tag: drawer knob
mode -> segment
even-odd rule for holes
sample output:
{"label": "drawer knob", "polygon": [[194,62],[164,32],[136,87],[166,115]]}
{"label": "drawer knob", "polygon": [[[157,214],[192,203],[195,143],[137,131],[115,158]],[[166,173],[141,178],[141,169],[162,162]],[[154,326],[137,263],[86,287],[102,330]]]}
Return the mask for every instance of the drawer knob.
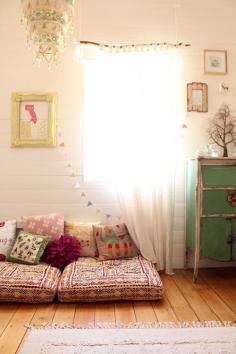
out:
{"label": "drawer knob", "polygon": [[231,244],[236,242],[236,235],[234,235],[230,234],[229,236],[228,234],[227,244]]}
{"label": "drawer knob", "polygon": [[228,196],[227,199],[229,203],[230,203],[232,207],[236,207],[236,191],[232,192],[228,192]]}

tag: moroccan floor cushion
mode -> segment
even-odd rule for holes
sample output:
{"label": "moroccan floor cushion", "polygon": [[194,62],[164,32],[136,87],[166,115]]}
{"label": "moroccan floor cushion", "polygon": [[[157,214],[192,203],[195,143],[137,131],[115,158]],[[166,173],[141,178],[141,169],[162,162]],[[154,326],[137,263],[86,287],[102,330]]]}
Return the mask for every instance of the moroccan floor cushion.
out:
{"label": "moroccan floor cushion", "polygon": [[36,265],[28,265],[6,262],[0,262],[0,301],[9,301],[33,303],[44,303],[53,301],[57,291],[58,283],[61,273],[58,269],[44,263]]}
{"label": "moroccan floor cushion", "polygon": [[58,292],[58,297],[59,301],[64,302],[82,301],[87,302],[117,300],[156,300],[162,298],[163,294],[163,286],[161,280],[157,271],[152,263],[140,256],[135,256],[137,257],[125,259],[100,261],[93,258],[87,257],[80,258],[78,261],[72,263],[65,268],[59,283]]}

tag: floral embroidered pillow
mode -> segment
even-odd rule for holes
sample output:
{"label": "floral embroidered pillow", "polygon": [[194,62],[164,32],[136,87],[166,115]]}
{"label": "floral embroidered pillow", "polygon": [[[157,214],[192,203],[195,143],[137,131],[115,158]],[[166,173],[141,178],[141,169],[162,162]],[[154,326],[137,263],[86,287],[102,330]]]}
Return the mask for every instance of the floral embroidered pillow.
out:
{"label": "floral embroidered pillow", "polygon": [[28,233],[29,232],[20,231],[8,256],[7,260],[11,262],[27,264],[38,264],[43,253],[49,240],[49,236],[36,235]]}
{"label": "floral embroidered pillow", "polygon": [[60,236],[64,234],[64,213],[52,213],[50,214],[43,215],[37,216],[28,216],[23,218],[23,229],[24,231],[39,235],[45,235],[50,236],[50,240],[60,239]]}
{"label": "floral embroidered pillow", "polygon": [[6,259],[6,257],[14,241],[16,233],[16,220],[1,221],[0,219],[0,261],[5,261]]}
{"label": "floral embroidered pillow", "polygon": [[93,231],[97,246],[99,255],[99,259],[103,260],[124,258],[128,258],[133,257],[137,255],[137,249],[130,236],[126,225],[122,223],[123,224],[111,225],[101,225],[97,226],[93,225]]}
{"label": "floral embroidered pillow", "polygon": [[93,224],[85,223],[71,222],[67,222],[66,220],[65,225],[65,234],[71,235],[75,237],[79,242],[80,246],[80,256],[83,257],[96,257],[98,254],[97,248],[93,233]]}

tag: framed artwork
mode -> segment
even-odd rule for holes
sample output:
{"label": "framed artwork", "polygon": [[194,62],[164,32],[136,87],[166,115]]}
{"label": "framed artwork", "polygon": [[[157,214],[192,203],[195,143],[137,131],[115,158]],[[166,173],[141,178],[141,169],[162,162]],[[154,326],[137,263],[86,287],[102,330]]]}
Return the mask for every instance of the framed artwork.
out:
{"label": "framed artwork", "polygon": [[193,82],[187,84],[187,111],[190,112],[194,111],[199,112],[208,112],[208,87],[206,83]]}
{"label": "framed artwork", "polygon": [[14,147],[52,147],[56,146],[56,118],[55,113],[56,97],[56,93],[37,93],[15,92],[12,95],[12,122],[11,145]]}
{"label": "framed artwork", "polygon": [[204,49],[204,74],[220,75],[224,75],[227,74],[227,51],[225,50],[210,50],[206,49],[205,51]]}

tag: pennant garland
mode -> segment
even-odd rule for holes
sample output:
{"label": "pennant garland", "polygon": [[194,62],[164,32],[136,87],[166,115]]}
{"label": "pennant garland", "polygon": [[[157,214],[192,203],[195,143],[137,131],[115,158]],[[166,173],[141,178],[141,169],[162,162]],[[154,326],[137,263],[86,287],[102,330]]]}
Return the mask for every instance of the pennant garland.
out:
{"label": "pennant garland", "polygon": [[74,186],[75,189],[79,189],[81,186],[79,181],[76,181],[75,185]]}
{"label": "pennant garland", "polygon": [[[120,215],[116,216],[113,216],[113,215],[109,213],[104,213],[105,217],[107,220],[110,219],[114,217],[118,219],[119,220],[121,220],[121,216]],[[93,207],[95,206],[93,202],[90,200],[88,200],[86,204],[86,207]],[[96,208],[96,214],[101,214],[102,212],[103,211],[99,208]],[[82,198],[86,197],[86,193],[85,192],[81,192],[80,197]]]}
{"label": "pennant garland", "polygon": [[[58,137],[60,138],[61,142],[58,143],[58,146],[62,148],[65,147],[65,144],[63,140],[63,135],[61,131],[58,132]],[[76,177],[81,176],[83,175],[79,175],[75,170],[73,172],[73,169],[69,175],[71,177]],[[75,186],[74,184],[74,188],[80,188],[80,184],[79,181],[76,181]],[[68,159],[68,153],[64,151],[63,150],[63,155],[65,159]],[[73,168],[73,165],[69,162],[67,162],[66,167],[69,168]]]}
{"label": "pennant garland", "polygon": [[[61,142],[58,143],[58,146],[62,148],[66,147],[65,146],[65,144],[62,138],[63,137],[61,132],[58,132],[58,137],[60,138]],[[116,217],[119,221],[121,218],[121,216],[112,216],[111,214],[107,213],[104,214],[107,220],[113,218],[111,217]],[[79,174],[72,170],[72,172],[68,175],[71,177],[78,177],[83,175]],[[74,188],[77,189],[81,188],[81,184],[79,180],[76,180],[75,185],[74,183]],[[86,206],[87,207],[93,207],[94,205],[92,201],[88,200]],[[69,158],[68,157],[68,153],[64,151],[62,153],[65,159]],[[67,162],[66,167],[69,168],[73,168],[73,165],[69,162]],[[86,197],[86,193],[85,192],[81,192],[80,196],[81,198],[85,198]],[[96,208],[96,214],[101,214],[102,212],[102,210],[98,208]],[[183,128],[187,128],[187,126],[182,126]]]}

